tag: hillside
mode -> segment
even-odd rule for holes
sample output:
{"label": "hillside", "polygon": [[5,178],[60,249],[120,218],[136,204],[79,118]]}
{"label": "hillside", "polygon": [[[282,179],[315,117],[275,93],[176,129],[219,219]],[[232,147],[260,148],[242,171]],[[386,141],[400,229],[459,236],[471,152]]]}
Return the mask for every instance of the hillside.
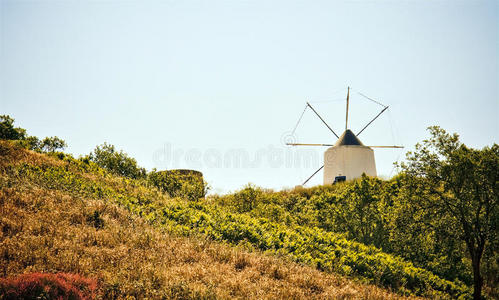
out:
{"label": "hillside", "polygon": [[99,294],[107,299],[132,297],[143,298],[209,299],[250,298],[355,298],[374,299],[401,298],[401,296],[375,286],[361,283],[332,273],[322,272],[313,267],[291,262],[285,258],[266,255],[260,251],[249,251],[207,238],[203,235],[194,233],[189,237],[169,233],[173,225],[166,226],[165,220],[153,221],[153,206],[190,205],[182,199],[173,199],[139,181],[126,179],[112,175],[94,165],[84,163],[62,154],[50,156],[23,149],[7,141],[0,141],[0,276],[4,277],[33,272],[74,273],[97,279],[99,284]]}

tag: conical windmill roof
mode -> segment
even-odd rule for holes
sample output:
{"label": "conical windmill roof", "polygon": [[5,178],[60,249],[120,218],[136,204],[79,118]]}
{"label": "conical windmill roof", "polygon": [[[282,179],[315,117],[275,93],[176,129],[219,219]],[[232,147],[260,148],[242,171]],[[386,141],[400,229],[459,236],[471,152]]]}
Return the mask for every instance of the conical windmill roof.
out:
{"label": "conical windmill roof", "polygon": [[365,146],[363,144],[357,137],[350,129],[347,129],[339,138],[337,142],[336,142],[334,146],[351,145]]}

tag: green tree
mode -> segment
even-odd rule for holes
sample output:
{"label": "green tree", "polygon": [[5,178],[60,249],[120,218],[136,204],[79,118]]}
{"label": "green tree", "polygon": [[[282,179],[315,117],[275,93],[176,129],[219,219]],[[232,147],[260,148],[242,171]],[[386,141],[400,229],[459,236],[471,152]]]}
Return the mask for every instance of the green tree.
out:
{"label": "green tree", "polygon": [[465,243],[470,260],[473,273],[474,299],[480,299],[482,294],[483,278],[480,270],[482,257],[486,248],[492,248],[497,246],[499,215],[499,169],[499,146],[495,144],[480,150],[469,148],[460,142],[457,134],[449,134],[439,127],[430,127],[431,138],[416,146],[415,151],[407,153],[407,163],[401,164],[407,175],[408,186],[411,191],[411,205],[419,209],[423,226],[432,226],[436,223],[441,224],[440,228],[445,228],[449,240],[460,239]]}
{"label": "green tree", "polygon": [[249,183],[248,185],[238,192],[234,194],[234,198],[235,204],[239,212],[248,212],[255,208],[263,193],[261,189]]}
{"label": "green tree", "polygon": [[361,178],[353,182],[341,183],[334,192],[324,192],[313,198],[315,201],[318,212],[317,216],[320,226],[327,230],[337,232],[346,233],[349,238],[354,239],[365,244],[372,244],[378,247],[385,247],[388,234],[385,228],[384,212],[386,199],[384,189],[388,184],[377,178],[370,178],[364,174]]}
{"label": "green tree", "polygon": [[122,150],[118,151],[116,150],[114,145],[105,143],[98,146],[88,155],[88,159],[94,162],[101,167],[108,170],[114,174],[135,179],[142,178],[146,178],[146,172],[144,168],[139,167],[135,159],[129,156],[124,152]]}
{"label": "green tree", "polygon": [[54,152],[57,150],[63,150],[67,145],[65,141],[61,139],[56,136],[52,137],[47,137],[42,140],[39,144],[39,147],[41,151],[46,152]]}
{"label": "green tree", "polygon": [[[441,215],[437,207],[415,203],[422,195],[415,197],[412,184],[406,184],[409,180],[402,174],[393,180],[401,185],[398,191],[394,191],[392,205],[385,210],[389,235],[383,249],[391,253],[395,253],[413,262],[418,266],[426,268],[439,276],[452,281],[459,280],[472,285],[471,265],[467,253],[466,246],[462,240],[455,235],[455,230],[449,230],[447,217]],[[438,197],[435,195],[427,195],[424,197]],[[411,179],[412,183],[416,181]]]}
{"label": "green tree", "polygon": [[26,130],[21,128],[15,128],[14,125],[14,119],[7,115],[1,115],[0,118],[0,139],[9,140],[21,140],[25,139],[26,135]]}

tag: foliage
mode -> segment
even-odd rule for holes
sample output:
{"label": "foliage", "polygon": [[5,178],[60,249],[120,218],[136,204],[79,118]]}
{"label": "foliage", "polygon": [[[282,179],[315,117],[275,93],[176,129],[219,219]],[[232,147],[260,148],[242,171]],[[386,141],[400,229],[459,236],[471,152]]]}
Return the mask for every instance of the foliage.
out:
{"label": "foliage", "polygon": [[87,222],[90,224],[92,224],[92,226],[98,229],[100,229],[104,227],[104,221],[101,215],[101,212],[97,210],[96,209],[93,213],[87,216]]}
{"label": "foliage", "polygon": [[224,208],[233,212],[241,212],[242,200],[252,193],[256,195],[248,200],[253,202],[253,209],[247,212],[254,217],[261,217],[290,226],[318,227],[328,232],[342,233],[349,239],[378,247],[385,252],[395,254],[413,262],[417,266],[427,269],[438,275],[451,281],[458,280],[470,283],[470,275],[458,244],[442,247],[443,238],[439,232],[422,231],[412,211],[412,207],[406,201],[407,196],[403,187],[403,176],[399,176],[388,181],[364,176],[357,181],[347,182],[330,186],[320,186],[307,189],[297,188],[289,191],[273,192],[260,190],[249,193],[247,188],[236,193],[223,196],[213,196],[211,200]]}
{"label": "foliage", "polygon": [[47,137],[43,139],[40,143],[40,150],[43,152],[54,152],[58,150],[62,150],[67,147],[67,145],[65,141],[55,136],[53,137]]}
{"label": "foliage", "polygon": [[207,235],[213,239],[226,241],[236,244],[248,244],[260,250],[287,255],[298,261],[314,265],[321,270],[362,278],[370,282],[401,292],[414,293],[420,295],[427,295],[440,292],[451,294],[455,297],[467,295],[468,291],[466,287],[458,283],[453,283],[439,278],[428,271],[415,267],[410,263],[399,258],[384,253],[376,248],[347,240],[344,236],[325,231],[315,227],[295,226],[291,228],[262,218],[254,218],[244,214],[238,214],[226,213],[223,208],[197,205],[191,205],[185,206],[178,204],[172,207],[163,209],[162,215],[156,217],[162,223],[169,224],[171,230],[187,234],[194,230]]}
{"label": "foliage", "polygon": [[14,123],[14,119],[7,115],[1,115],[0,118],[0,139],[9,140],[20,140],[25,138],[26,136],[26,130],[21,128],[15,128],[13,124]]}
{"label": "foliage", "polygon": [[208,190],[208,186],[201,176],[192,173],[186,174],[181,173],[180,170],[157,171],[155,169],[148,173],[148,180],[151,184],[172,197],[179,197],[188,199],[192,201],[196,201],[201,198],[204,198]]}
{"label": "foliage", "polygon": [[135,179],[141,178],[145,178],[146,174],[145,169],[138,166],[137,161],[133,158],[129,157],[126,153],[121,150],[119,151],[116,150],[114,145],[105,143],[98,146],[88,155],[88,159],[94,162],[101,167],[117,175]]}
{"label": "foliage", "polygon": [[[144,181],[115,176],[100,168],[93,162],[74,158],[69,154],[53,153],[48,155],[31,152],[15,146],[12,142],[0,141],[0,277],[33,272],[52,272],[77,273],[88,278],[95,278],[99,283],[96,299],[180,299],[343,299],[347,298],[368,299],[396,299],[400,296],[372,285],[363,284],[280,258],[242,250],[243,246],[235,248],[220,242],[214,242],[172,218],[161,217],[163,208],[174,209],[179,205],[185,219],[191,209],[193,221],[201,213],[204,206],[211,215],[218,212],[203,201],[194,202],[181,199],[172,199],[155,188],[148,188]],[[180,237],[167,232],[184,229],[192,237]]]}
{"label": "foliage", "polygon": [[406,172],[407,186],[410,191],[409,201],[421,213],[422,226],[429,226],[443,231],[447,237],[447,244],[452,243],[457,240],[462,240],[465,244],[472,264],[474,291],[474,299],[480,299],[483,280],[480,268],[483,254],[486,248],[491,248],[492,252],[498,253],[496,241],[499,235],[499,145],[495,144],[491,147],[486,147],[481,150],[469,148],[460,142],[457,134],[451,135],[438,127],[430,127],[431,138],[416,146],[415,151],[408,154],[408,162],[402,166]]}
{"label": "foliage", "polygon": [[14,119],[7,115],[2,115],[0,118],[0,139],[7,140],[17,140],[20,145],[27,149],[28,149],[40,152],[54,152],[58,150],[64,150],[67,146],[65,141],[55,136],[53,137],[46,137],[42,140],[34,136],[28,136],[25,129],[17,127],[18,128],[14,128]]}
{"label": "foliage", "polygon": [[348,185],[343,184],[342,188],[333,193],[329,192],[323,193],[317,196],[314,202],[316,208],[319,212],[317,218],[322,227],[330,231],[339,232],[345,232],[349,237],[365,244],[372,244],[378,247],[386,248],[387,229],[386,231],[387,220],[383,214],[385,207],[390,200],[390,196],[384,192],[389,186],[382,186],[383,182],[380,179],[364,177],[360,180]]}
{"label": "foliage", "polygon": [[73,299],[75,300],[94,299],[96,295],[97,283],[95,280],[85,278],[77,274],[59,273],[55,274],[39,273],[33,273],[29,274],[25,274],[12,278],[0,278],[0,298],[5,300],[24,299]]}
{"label": "foliage", "polygon": [[[85,176],[77,170],[84,167],[78,161],[70,165],[60,166],[43,164],[36,166],[24,163],[11,170],[19,177],[50,190],[62,190],[70,194],[109,201],[119,204],[150,222],[171,232],[184,235],[202,234],[214,240],[286,256],[294,260],[314,266],[320,270],[351,276],[406,294],[464,297],[469,294],[467,287],[458,282],[451,282],[443,279],[398,257],[384,253],[380,249],[346,239],[344,235],[333,233],[317,227],[296,224],[288,225],[262,217],[255,217],[248,213],[231,212],[213,202],[188,202],[179,199],[174,201],[157,200],[163,197],[144,186],[140,181],[99,178]],[[265,192],[247,192],[243,195],[261,195]]]}

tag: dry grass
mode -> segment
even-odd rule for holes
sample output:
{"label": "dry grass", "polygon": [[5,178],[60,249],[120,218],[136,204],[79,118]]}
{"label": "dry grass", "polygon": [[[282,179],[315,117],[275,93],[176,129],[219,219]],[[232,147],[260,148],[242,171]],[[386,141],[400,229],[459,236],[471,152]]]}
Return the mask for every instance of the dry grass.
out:
{"label": "dry grass", "polygon": [[[402,298],[397,295],[372,285],[363,284],[332,274],[327,274],[312,268],[260,253],[253,253],[200,238],[177,237],[161,231],[140,218],[117,206],[101,200],[79,198],[63,191],[42,189],[22,179],[14,180],[2,172],[0,178],[0,276],[5,277],[34,272],[75,273],[98,280],[100,296],[107,298],[235,299],[388,299]],[[24,161],[34,164],[56,164],[60,161],[28,151],[16,149],[1,144],[0,149],[0,170],[9,164]]]}

